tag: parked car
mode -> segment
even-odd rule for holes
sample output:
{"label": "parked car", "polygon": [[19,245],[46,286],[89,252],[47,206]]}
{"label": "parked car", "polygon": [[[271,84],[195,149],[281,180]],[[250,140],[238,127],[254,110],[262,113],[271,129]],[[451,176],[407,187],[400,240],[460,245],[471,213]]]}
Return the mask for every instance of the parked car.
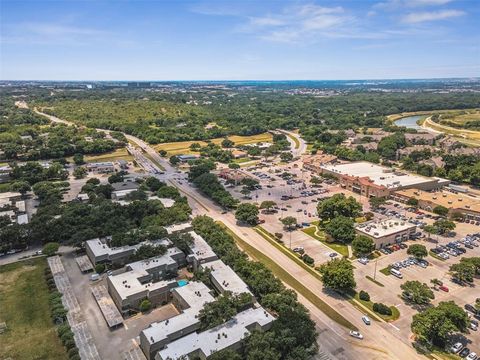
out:
{"label": "parked car", "polygon": [[293,251],[298,253],[302,253],[304,252],[304,248],[300,246],[298,247],[293,248]]}
{"label": "parked car", "polygon": [[470,352],[470,350],[466,347],[462,349],[458,354],[460,357],[464,358],[468,356]]}
{"label": "parked car", "polygon": [[450,351],[453,353],[458,353],[463,346],[463,344],[459,342],[456,343],[450,347]]}
{"label": "parked car", "polygon": [[443,285],[439,287],[439,289],[445,292],[449,292],[448,286],[447,288],[445,285]]}
{"label": "parked car", "polygon": [[475,352],[471,352],[466,358],[466,360],[478,360],[477,354]]}

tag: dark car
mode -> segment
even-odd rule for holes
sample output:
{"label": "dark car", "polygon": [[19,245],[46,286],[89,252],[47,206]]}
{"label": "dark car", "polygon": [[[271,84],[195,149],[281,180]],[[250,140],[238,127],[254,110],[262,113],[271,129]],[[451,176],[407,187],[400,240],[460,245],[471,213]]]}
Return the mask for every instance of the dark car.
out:
{"label": "dark car", "polygon": [[477,314],[477,310],[476,309],[473,305],[469,304],[465,304],[464,307],[466,310],[472,312],[473,314]]}
{"label": "dark car", "polygon": [[465,347],[465,348],[460,351],[458,355],[463,358],[465,358],[470,352],[470,350],[469,349]]}

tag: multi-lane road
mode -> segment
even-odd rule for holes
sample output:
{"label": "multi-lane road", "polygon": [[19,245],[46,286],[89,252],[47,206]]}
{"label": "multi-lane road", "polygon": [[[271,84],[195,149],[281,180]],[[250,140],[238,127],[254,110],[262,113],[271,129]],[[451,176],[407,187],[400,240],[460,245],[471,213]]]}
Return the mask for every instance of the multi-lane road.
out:
{"label": "multi-lane road", "polygon": [[[168,182],[177,187],[188,199],[194,215],[206,215],[221,221],[245,241],[281,266],[286,271],[347,319],[358,327],[366,339],[357,340],[349,336],[347,329],[339,325],[328,317],[318,308],[306,299],[299,295],[299,300],[309,309],[312,319],[316,322],[319,335],[318,342],[320,349],[319,359],[397,359],[401,360],[416,359],[420,357],[410,345],[410,339],[403,338],[395,327],[387,323],[374,321],[370,326],[365,325],[361,319],[362,313],[347,301],[342,298],[336,297],[326,293],[321,282],[250,228],[237,225],[233,214],[229,213],[224,214],[222,209],[201,194],[187,182],[180,179],[184,177],[150,146],[142,140],[130,135],[124,134],[129,141],[135,143],[147,154],[149,158],[137,149],[132,152],[139,164],[143,166],[145,170],[161,180]],[[301,155],[306,149],[306,144],[296,133],[289,133],[300,141],[299,148],[289,137],[293,154]],[[41,112],[35,109],[36,112],[47,117],[52,121],[68,124],[72,123]],[[158,163],[164,168],[163,174],[157,174]],[[100,131],[108,132],[108,130],[96,129]]]}

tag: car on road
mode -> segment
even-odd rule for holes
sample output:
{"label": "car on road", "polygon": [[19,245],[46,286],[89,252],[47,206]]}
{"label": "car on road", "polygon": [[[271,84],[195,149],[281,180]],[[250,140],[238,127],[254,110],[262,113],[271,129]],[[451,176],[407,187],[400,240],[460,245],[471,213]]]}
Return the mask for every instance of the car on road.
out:
{"label": "car on road", "polygon": [[450,347],[450,351],[453,353],[458,353],[463,346],[463,344],[459,342],[456,343]]}
{"label": "car on road", "polygon": [[357,331],[351,330],[350,332],[350,336],[351,336],[358,339],[363,339],[363,335]]}
{"label": "car on road", "polygon": [[370,325],[371,323],[371,321],[368,316],[362,316],[362,320],[366,325]]}
{"label": "car on road", "polygon": [[366,258],[361,258],[357,260],[359,261],[357,262],[361,262],[360,263],[365,265],[368,264],[369,260]]}

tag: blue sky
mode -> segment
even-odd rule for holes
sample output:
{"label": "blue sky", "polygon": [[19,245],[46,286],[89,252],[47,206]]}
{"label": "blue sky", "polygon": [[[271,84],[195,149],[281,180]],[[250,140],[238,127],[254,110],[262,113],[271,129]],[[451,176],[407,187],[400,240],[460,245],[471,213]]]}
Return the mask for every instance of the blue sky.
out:
{"label": "blue sky", "polygon": [[315,1],[242,1],[238,0],[208,1],[132,1],[120,0],[110,1],[84,0],[42,1],[0,0],[0,79],[91,80],[146,80],[343,79],[470,77],[480,76],[480,1],[442,0]]}

